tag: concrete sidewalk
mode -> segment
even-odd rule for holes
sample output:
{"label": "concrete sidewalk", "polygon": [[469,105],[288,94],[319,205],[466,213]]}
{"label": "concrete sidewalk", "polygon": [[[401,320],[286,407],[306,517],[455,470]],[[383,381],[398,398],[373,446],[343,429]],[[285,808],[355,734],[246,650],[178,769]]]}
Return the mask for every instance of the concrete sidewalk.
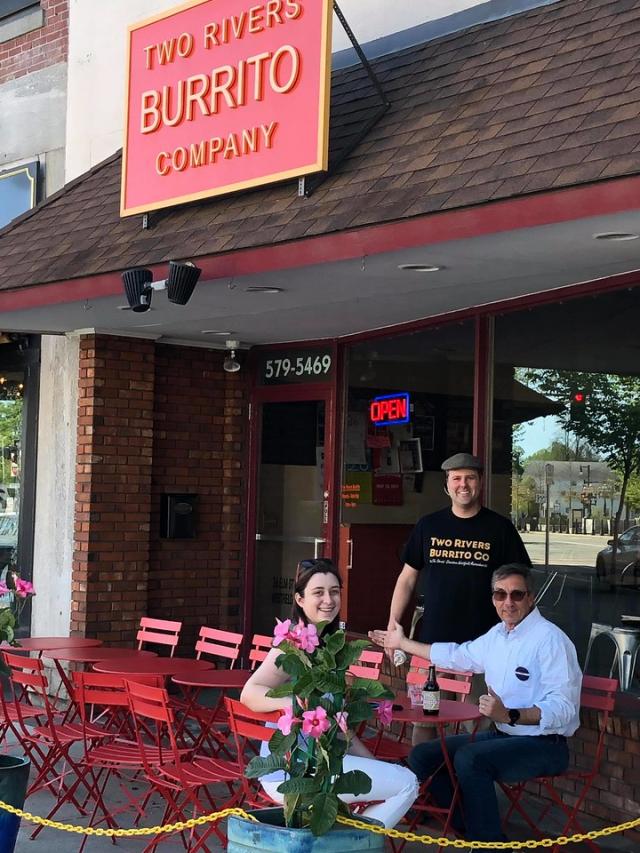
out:
{"label": "concrete sidewalk", "polygon": [[[48,828],[42,829],[35,840],[29,839],[34,827],[23,820],[16,849],[20,853],[73,853],[79,849],[82,839],[79,835]],[[89,838],[84,848],[87,853],[107,853],[111,850],[123,853],[141,853],[151,840],[150,836],[145,839],[128,838],[118,839],[115,846],[109,838]],[[633,853],[637,848],[634,842],[619,835],[602,839],[600,845],[602,853]],[[41,791],[29,799],[24,809],[35,815],[46,816],[53,804],[53,796]],[[162,819],[163,805],[156,797],[146,808],[146,815],[140,826],[150,827],[159,825]],[[126,805],[126,797],[114,780],[109,786],[106,798],[115,813]],[[563,828],[556,810],[547,816],[542,827],[546,837],[556,837]],[[81,818],[73,807],[67,806],[56,815],[56,820],[76,825],[86,825],[86,818]],[[527,827],[515,819],[508,829],[511,839],[523,841],[531,837]],[[167,839],[160,844],[158,850],[176,853],[184,849],[179,837]],[[409,853],[416,853],[420,850],[435,853],[436,847],[419,842],[410,842],[404,849]],[[118,822],[121,827],[132,827],[131,813],[118,814]],[[584,844],[570,844],[565,849],[571,853],[585,853],[589,848]],[[222,846],[213,835],[207,846],[210,851],[223,851]],[[599,829],[602,825],[589,818],[585,818],[583,824],[586,830]],[[142,782],[129,782],[130,793],[137,794],[143,787]],[[423,834],[439,835],[436,826],[431,825],[423,827]],[[226,787],[220,791],[220,802],[223,803],[226,792]],[[534,806],[531,811],[536,814]]]}

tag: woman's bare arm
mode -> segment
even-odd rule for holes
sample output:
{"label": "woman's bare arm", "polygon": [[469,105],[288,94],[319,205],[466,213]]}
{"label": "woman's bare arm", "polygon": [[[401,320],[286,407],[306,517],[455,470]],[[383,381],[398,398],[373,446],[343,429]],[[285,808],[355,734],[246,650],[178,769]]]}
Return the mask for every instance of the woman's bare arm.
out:
{"label": "woman's bare arm", "polygon": [[285,683],[289,677],[282,669],[276,666],[275,662],[281,653],[279,649],[272,648],[265,659],[247,681],[241,693],[241,702],[253,711],[264,713],[284,709],[291,707],[291,697],[273,698],[267,697],[267,692],[271,689]]}

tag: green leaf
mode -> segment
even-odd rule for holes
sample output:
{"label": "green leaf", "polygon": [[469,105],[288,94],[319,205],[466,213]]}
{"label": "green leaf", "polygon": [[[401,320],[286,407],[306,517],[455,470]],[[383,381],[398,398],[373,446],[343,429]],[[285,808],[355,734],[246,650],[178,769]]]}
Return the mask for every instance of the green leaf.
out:
{"label": "green leaf", "polygon": [[335,657],[325,648],[321,648],[316,651],[316,655],[314,669],[323,669],[331,671],[334,671],[336,667]]}
{"label": "green leaf", "polygon": [[292,778],[285,781],[278,786],[277,791],[283,794],[315,794],[320,792],[320,781],[314,777],[305,777],[301,778]]}
{"label": "green leaf", "polygon": [[293,689],[293,693],[301,698],[308,698],[315,688],[315,684],[313,670],[310,670],[305,672],[302,676],[292,681]]}
{"label": "green leaf", "polygon": [[257,756],[252,759],[246,767],[244,774],[246,778],[258,778],[266,774],[278,770],[282,770],[286,769],[286,760],[282,757],[271,754],[265,757]]}
{"label": "green leaf", "polygon": [[312,814],[310,824],[310,828],[314,836],[319,836],[325,834],[332,828],[335,823],[338,812],[339,801],[335,794],[326,793],[322,793],[313,798],[312,805]]}
{"label": "green leaf", "polygon": [[326,651],[333,656],[337,654],[340,650],[344,648],[346,640],[345,633],[342,631],[337,631],[327,639],[325,646]]}
{"label": "green leaf", "polygon": [[277,660],[277,662],[282,660],[283,665],[288,658],[292,657],[298,660],[307,669],[311,667],[312,663],[308,656],[305,652],[289,643],[284,643],[280,645],[285,648],[284,660],[282,654]]}
{"label": "green leaf", "polygon": [[341,694],[345,692],[346,686],[345,678],[337,674],[328,672],[314,672],[314,683],[317,690],[323,693]]}
{"label": "green leaf", "polygon": [[348,724],[351,729],[353,729],[357,723],[368,720],[373,713],[374,709],[370,702],[363,701],[356,701],[348,704],[345,708],[348,714]]}
{"label": "green leaf", "polygon": [[283,756],[292,749],[297,740],[297,732],[293,731],[288,735],[286,736],[278,730],[273,734],[269,743],[269,748],[271,753],[279,756]]}
{"label": "green leaf", "polygon": [[299,678],[306,672],[308,672],[308,668],[296,655],[290,654],[284,654],[277,658],[276,664],[282,668],[293,679]]}
{"label": "green leaf", "polygon": [[266,696],[270,698],[282,698],[293,695],[294,690],[294,686],[292,682],[288,682],[286,683],[270,689],[267,691]]}
{"label": "green leaf", "polygon": [[357,795],[369,793],[372,786],[372,780],[367,774],[360,770],[353,770],[345,773],[337,779],[333,786],[333,792],[336,794],[350,794]]}
{"label": "green leaf", "polygon": [[336,654],[336,665],[338,669],[346,669],[357,661],[364,650],[370,646],[369,640],[356,640],[348,643]]}
{"label": "green leaf", "polygon": [[351,687],[352,693],[362,692],[362,694],[370,698],[378,698],[382,697],[393,698],[393,693],[381,682],[373,679],[361,678],[354,678]]}
{"label": "green leaf", "polygon": [[284,795],[284,815],[286,826],[291,827],[293,823],[293,819],[300,799],[300,795]]}

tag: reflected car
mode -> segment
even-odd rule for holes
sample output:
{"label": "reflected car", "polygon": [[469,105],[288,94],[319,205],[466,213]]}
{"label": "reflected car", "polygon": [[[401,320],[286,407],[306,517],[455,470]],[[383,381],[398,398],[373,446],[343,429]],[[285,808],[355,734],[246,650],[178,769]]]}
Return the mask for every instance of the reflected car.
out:
{"label": "reflected car", "polygon": [[598,578],[613,580],[624,572],[626,576],[640,576],[640,526],[635,526],[630,528],[618,537],[615,560],[615,567],[613,557],[613,539],[608,540],[607,547],[598,553],[596,561],[596,573]]}
{"label": "reflected car", "polygon": [[14,548],[17,542],[18,532],[18,518],[17,513],[0,513],[0,569],[4,568],[9,562]]}

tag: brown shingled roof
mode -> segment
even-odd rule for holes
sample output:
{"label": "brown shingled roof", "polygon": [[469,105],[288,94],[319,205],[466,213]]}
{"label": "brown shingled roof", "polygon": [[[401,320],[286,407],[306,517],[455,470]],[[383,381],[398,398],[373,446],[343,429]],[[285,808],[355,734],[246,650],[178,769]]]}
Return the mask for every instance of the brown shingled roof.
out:
{"label": "brown shingled roof", "polygon": [[[373,64],[392,106],[366,138],[309,199],[298,199],[293,182],[151,214],[152,228],[143,231],[140,216],[119,218],[120,155],[114,155],[65,187],[45,203],[5,229],[0,239],[0,290],[79,277],[182,257],[196,257],[292,240],[640,172],[640,0],[561,0],[554,4],[460,32],[379,58]],[[334,160],[377,104],[362,68],[353,66],[333,73],[331,120],[331,155]]]}

